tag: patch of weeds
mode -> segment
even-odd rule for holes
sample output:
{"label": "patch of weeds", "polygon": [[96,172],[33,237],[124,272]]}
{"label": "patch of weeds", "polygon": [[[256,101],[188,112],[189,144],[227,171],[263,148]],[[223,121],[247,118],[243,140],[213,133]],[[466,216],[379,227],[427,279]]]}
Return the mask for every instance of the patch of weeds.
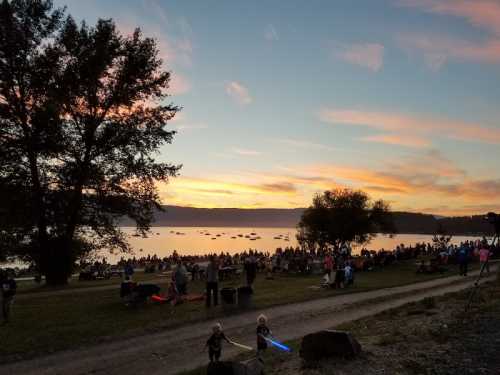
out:
{"label": "patch of weeds", "polygon": [[402,366],[407,370],[409,374],[423,374],[427,373],[427,369],[421,364],[418,361],[410,359],[406,359],[402,361],[401,362]]}

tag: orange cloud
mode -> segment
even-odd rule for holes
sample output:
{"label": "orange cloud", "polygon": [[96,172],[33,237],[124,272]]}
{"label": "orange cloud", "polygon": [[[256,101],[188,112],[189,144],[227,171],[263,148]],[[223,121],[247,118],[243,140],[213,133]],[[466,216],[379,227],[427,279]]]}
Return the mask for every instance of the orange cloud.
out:
{"label": "orange cloud", "polygon": [[360,139],[365,142],[370,142],[387,144],[404,146],[408,147],[421,148],[429,147],[432,143],[428,140],[417,136],[391,135],[387,135],[383,134],[379,135],[367,136]]}
{"label": "orange cloud", "polygon": [[375,72],[379,71],[383,65],[384,46],[376,43],[358,43],[360,44],[342,45],[338,45],[335,47],[341,50],[337,52],[334,52],[334,56],[349,63],[369,69]]}
{"label": "orange cloud", "polygon": [[[420,142],[426,142],[425,136],[436,136],[465,141],[473,141],[485,143],[496,144],[500,144],[500,129],[462,121],[445,119],[428,116],[420,116],[389,112],[376,112],[345,109],[324,109],[319,112],[318,116],[321,121],[335,125],[339,124],[348,125],[362,126],[379,130],[391,133],[390,135],[385,134],[381,137],[393,137],[397,136],[406,137],[420,137]],[[391,141],[397,141],[394,137]]]}

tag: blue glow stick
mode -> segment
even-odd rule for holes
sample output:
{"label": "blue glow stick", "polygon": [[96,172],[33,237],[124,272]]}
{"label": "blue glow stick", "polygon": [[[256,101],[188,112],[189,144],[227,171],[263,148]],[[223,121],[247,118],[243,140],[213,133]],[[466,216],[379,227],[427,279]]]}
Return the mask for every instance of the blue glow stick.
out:
{"label": "blue glow stick", "polygon": [[291,352],[291,348],[290,348],[283,344],[273,340],[269,338],[262,335],[261,335],[265,340],[269,342],[269,343],[277,348],[287,352]]}

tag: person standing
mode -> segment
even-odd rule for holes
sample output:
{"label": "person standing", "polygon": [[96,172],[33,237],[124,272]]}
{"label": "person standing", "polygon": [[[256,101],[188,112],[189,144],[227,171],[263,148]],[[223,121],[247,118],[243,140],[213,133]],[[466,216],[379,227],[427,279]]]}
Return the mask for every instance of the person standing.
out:
{"label": "person standing", "polygon": [[459,273],[459,274],[463,276],[467,276],[468,268],[469,254],[468,247],[464,244],[462,244],[459,249],[458,252]]}
{"label": "person standing", "polygon": [[328,283],[330,283],[332,279],[332,273],[334,265],[334,261],[332,256],[330,252],[328,252],[324,260],[324,271],[326,276],[327,274],[328,278]]}
{"label": "person standing", "polygon": [[212,329],[212,334],[207,341],[205,347],[208,347],[209,351],[209,357],[210,363],[219,362],[222,352],[222,340],[227,341],[225,342],[232,343],[225,335],[222,329],[222,325],[220,323],[216,323]]}
{"label": "person standing", "polygon": [[218,306],[218,279],[219,267],[215,257],[210,255],[209,262],[207,267],[206,276],[206,306],[207,308],[211,307],[212,295],[213,292],[213,302],[214,306]]}
{"label": "person standing", "polygon": [[2,297],[2,306],[3,324],[9,323],[10,319],[10,312],[17,289],[17,285],[14,279],[12,274],[9,272],[3,277],[0,276],[1,281]]}
{"label": "person standing", "polygon": [[267,324],[267,317],[261,314],[257,320],[257,327],[256,331],[257,337],[257,357],[262,359],[262,357],[268,347],[266,339],[267,338],[272,335],[271,331]]}
{"label": "person standing", "polygon": [[253,284],[255,280],[257,272],[257,262],[254,256],[252,251],[250,251],[250,255],[246,258],[244,266],[246,275],[247,286],[252,287]]}
{"label": "person standing", "polygon": [[175,279],[176,287],[178,292],[181,296],[187,294],[187,284],[188,280],[187,271],[184,265],[183,264],[182,260],[179,260],[178,264],[175,271]]}
{"label": "person standing", "polygon": [[484,243],[480,245],[479,256],[480,260],[481,270],[485,270],[489,275],[490,271],[489,264],[490,251],[487,246],[488,245]]}

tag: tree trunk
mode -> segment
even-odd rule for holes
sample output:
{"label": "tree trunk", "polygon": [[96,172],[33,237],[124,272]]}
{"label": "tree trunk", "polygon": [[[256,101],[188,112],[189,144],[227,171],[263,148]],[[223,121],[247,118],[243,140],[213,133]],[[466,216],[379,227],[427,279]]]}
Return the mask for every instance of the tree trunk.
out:
{"label": "tree trunk", "polygon": [[72,247],[72,241],[66,238],[59,238],[48,241],[46,248],[42,250],[39,266],[42,274],[45,275],[47,284],[53,286],[66,285],[72,273],[75,259]]}

